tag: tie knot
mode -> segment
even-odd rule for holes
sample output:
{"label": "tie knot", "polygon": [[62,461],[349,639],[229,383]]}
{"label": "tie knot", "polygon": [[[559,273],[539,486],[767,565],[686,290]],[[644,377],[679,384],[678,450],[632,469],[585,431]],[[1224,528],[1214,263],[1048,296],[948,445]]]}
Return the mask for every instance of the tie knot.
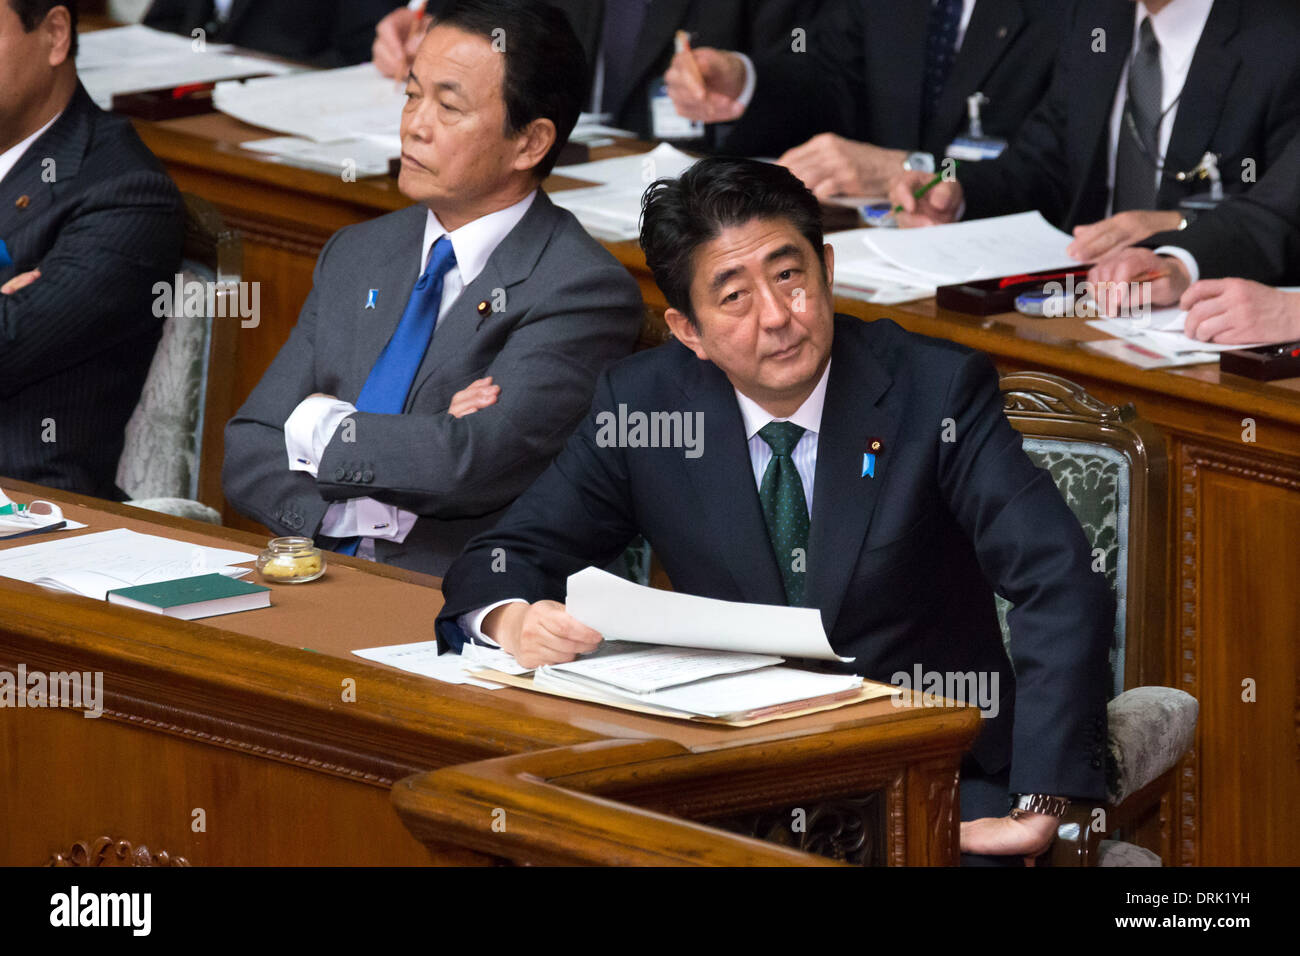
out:
{"label": "tie knot", "polygon": [[1159,42],[1155,34],[1150,18],[1147,17],[1142,20],[1139,30],[1140,48],[1142,52],[1149,54],[1158,54],[1160,47]]}
{"label": "tie knot", "polygon": [[456,265],[456,259],[453,246],[448,236],[443,235],[431,247],[426,268],[420,279],[423,284],[430,280],[443,278],[450,269]]}
{"label": "tie knot", "polygon": [[758,434],[771,448],[775,456],[788,458],[805,431],[803,427],[788,421],[780,422],[773,421],[759,430]]}

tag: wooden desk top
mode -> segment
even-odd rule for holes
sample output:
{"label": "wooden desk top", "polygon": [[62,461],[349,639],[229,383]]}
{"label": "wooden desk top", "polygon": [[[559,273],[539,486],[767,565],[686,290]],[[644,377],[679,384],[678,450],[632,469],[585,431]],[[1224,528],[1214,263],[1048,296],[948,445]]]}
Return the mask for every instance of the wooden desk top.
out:
{"label": "wooden desk top", "polygon": [[[0,616],[12,628],[41,621],[60,624],[70,642],[80,641],[79,631],[114,636],[119,652],[134,647],[141,661],[158,660],[161,651],[179,676],[252,682],[269,691],[291,685],[338,700],[339,679],[350,676],[365,688],[358,693],[372,705],[373,716],[425,729],[461,724],[458,734],[500,746],[499,753],[603,739],[666,739],[699,753],[807,737],[872,724],[925,721],[964,724],[973,714],[900,705],[887,699],[747,728],[731,728],[646,716],[509,688],[491,691],[467,685],[451,685],[356,658],[350,652],[357,648],[433,640],[433,621],[442,604],[437,578],[330,553],[326,575],[305,585],[272,584],[272,608],[185,622],[0,577]],[[213,546],[260,551],[266,541],[246,532],[206,525],[0,478],[0,486],[18,502],[41,498],[59,503],[68,517],[88,524],[87,529],[58,534],[62,537],[120,528]],[[40,542],[40,537],[0,543],[1,550]],[[522,735],[508,741],[503,725]]]}

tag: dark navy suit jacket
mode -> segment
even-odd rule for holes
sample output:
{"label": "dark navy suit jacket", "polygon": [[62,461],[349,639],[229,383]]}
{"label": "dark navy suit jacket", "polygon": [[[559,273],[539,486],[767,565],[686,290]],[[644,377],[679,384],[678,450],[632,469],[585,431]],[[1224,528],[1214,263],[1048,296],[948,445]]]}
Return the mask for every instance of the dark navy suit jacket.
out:
{"label": "dark navy suit jacket", "polygon": [[126,120],[99,110],[80,85],[62,115],[24,154],[0,184],[0,236],[14,262],[0,268],[0,282],[39,267],[41,278],[13,295],[0,295],[0,475],[103,497],[117,497],[115,477],[127,422],[140,395],[163,324],[154,311],[154,283],[172,280],[181,262],[184,222],[179,192]]}
{"label": "dark navy suit jacket", "polygon": [[[979,672],[997,676],[1002,700],[973,747],[973,755],[990,775],[1010,766],[1010,790],[1102,798],[1108,656],[1115,606],[1104,576],[1094,573],[1085,537],[1049,475],[1031,463],[1003,412],[996,371],[985,356],[955,344],[906,332],[888,319],[869,323],[838,315],[818,448],[807,565],[806,605],[819,608],[832,645],[841,655],[857,657],[850,670],[887,682],[896,671]],[[676,342],[625,359],[602,374],[591,413],[547,471],[512,506],[495,529],[472,540],[444,578],[445,605],[437,624],[440,641],[457,647],[464,639],[455,622],[459,615],[506,598],[565,600],[566,576],[588,565],[607,565],[638,531],[646,537],[678,591],[728,600],[784,604],[783,585],[764,525],[735,391],[723,373]],[[681,448],[603,448],[597,441],[597,416],[624,404],[631,411],[704,413],[703,454],[688,458]],[[1004,649],[994,604],[995,589],[1016,604],[1010,616],[1014,669]],[[879,441],[874,478],[862,476],[864,449]]]}

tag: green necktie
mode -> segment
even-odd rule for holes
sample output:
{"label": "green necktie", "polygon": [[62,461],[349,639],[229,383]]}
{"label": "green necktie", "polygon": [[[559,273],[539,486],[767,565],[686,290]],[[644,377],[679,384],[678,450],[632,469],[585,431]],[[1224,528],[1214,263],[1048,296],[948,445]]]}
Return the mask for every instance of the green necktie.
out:
{"label": "green necktie", "polygon": [[758,431],[758,435],[771,447],[773,454],[764,474],[759,491],[759,496],[769,536],[783,579],[787,601],[790,606],[799,606],[803,603],[809,518],[802,482],[792,457],[792,452],[806,429],[790,422],[771,422]]}

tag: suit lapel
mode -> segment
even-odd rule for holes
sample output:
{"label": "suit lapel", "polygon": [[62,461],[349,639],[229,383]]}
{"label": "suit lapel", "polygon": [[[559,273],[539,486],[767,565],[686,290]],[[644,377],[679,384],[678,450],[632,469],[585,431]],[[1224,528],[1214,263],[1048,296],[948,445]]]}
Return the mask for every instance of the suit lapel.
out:
{"label": "suit lapel", "polygon": [[1023,26],[1024,14],[1020,0],[980,0],[976,4],[960,49],[931,121],[931,128],[939,130],[962,129],[966,106],[966,95],[979,89]]}
{"label": "suit lapel", "polygon": [[[838,319],[819,438],[813,504],[810,525],[806,605],[819,608],[828,634],[832,630],[869,527],[880,490],[889,480],[890,449],[894,447],[899,423],[897,413],[881,403],[893,380],[885,368],[866,346],[857,329],[845,328],[845,320]],[[862,476],[863,456],[873,438],[880,441],[874,477]]]}
{"label": "suit lapel", "polygon": [[689,519],[707,523],[708,532],[723,556],[744,601],[756,603],[785,604],[784,587],[765,525],[749,455],[744,424],[731,382],[712,362],[696,360],[696,368],[684,388],[689,401],[686,409],[703,413],[708,452],[695,459],[683,459],[685,471],[701,502],[701,512]]}
{"label": "suit lapel", "polygon": [[[506,235],[488,259],[481,273],[465,287],[446,313],[438,321],[430,344],[408,394],[407,409],[413,406],[420,390],[442,366],[453,359],[467,354],[469,343],[485,321],[509,321],[509,316],[519,311],[511,307],[509,292],[505,294],[506,310],[503,314],[491,311],[498,298],[498,290],[506,290],[531,275],[556,226],[560,213],[544,192],[539,189],[529,208],[517,225]],[[479,304],[487,302],[487,312],[479,311]],[[407,289],[407,296],[414,284],[414,277]]]}
{"label": "suit lapel", "polygon": [[1224,107],[1233,77],[1240,64],[1239,56],[1226,50],[1226,45],[1238,28],[1240,9],[1237,0],[1215,0],[1195,50],[1181,95],[1165,158],[1161,192],[1171,190],[1170,195],[1160,197],[1171,201],[1182,191],[1176,179],[1177,173],[1195,167],[1210,145]]}
{"label": "suit lapel", "polygon": [[[357,361],[359,375],[356,381],[357,395],[350,397],[354,403],[365,381],[397,327],[421,271],[419,259],[427,213],[424,206],[413,206],[408,211],[392,249],[398,250],[376,264],[374,278],[367,277],[362,288],[357,288],[355,306],[357,313]],[[366,307],[372,289],[376,292],[373,309]]]}
{"label": "suit lapel", "polygon": [[[91,111],[96,108],[79,82],[77,88],[63,113],[45,133],[31,144],[9,173],[0,183],[0,238],[8,241],[28,223],[37,221],[53,201],[52,190],[77,176],[90,136]],[[54,182],[47,182],[43,177],[47,159],[53,161]]]}
{"label": "suit lapel", "polygon": [[866,49],[866,68],[876,89],[890,89],[890,95],[878,97],[875,101],[886,116],[882,116],[883,122],[872,124],[876,130],[899,130],[899,143],[920,146],[922,142],[922,110],[929,3],[910,2],[892,5],[888,11],[869,4],[865,5],[865,15],[868,19],[865,39]]}
{"label": "suit lapel", "polygon": [[1087,93],[1074,98],[1070,105],[1073,112],[1067,133],[1068,154],[1077,158],[1079,165],[1073,168],[1075,193],[1072,199],[1071,220],[1093,221],[1105,215],[1107,195],[1107,167],[1109,154],[1115,147],[1110,138],[1110,120],[1121,76],[1132,51],[1134,24],[1133,2],[1129,0],[1110,0],[1095,11],[1098,27],[1106,38],[1105,52],[1093,52],[1091,36],[1067,37],[1064,54],[1080,65],[1079,89]]}

